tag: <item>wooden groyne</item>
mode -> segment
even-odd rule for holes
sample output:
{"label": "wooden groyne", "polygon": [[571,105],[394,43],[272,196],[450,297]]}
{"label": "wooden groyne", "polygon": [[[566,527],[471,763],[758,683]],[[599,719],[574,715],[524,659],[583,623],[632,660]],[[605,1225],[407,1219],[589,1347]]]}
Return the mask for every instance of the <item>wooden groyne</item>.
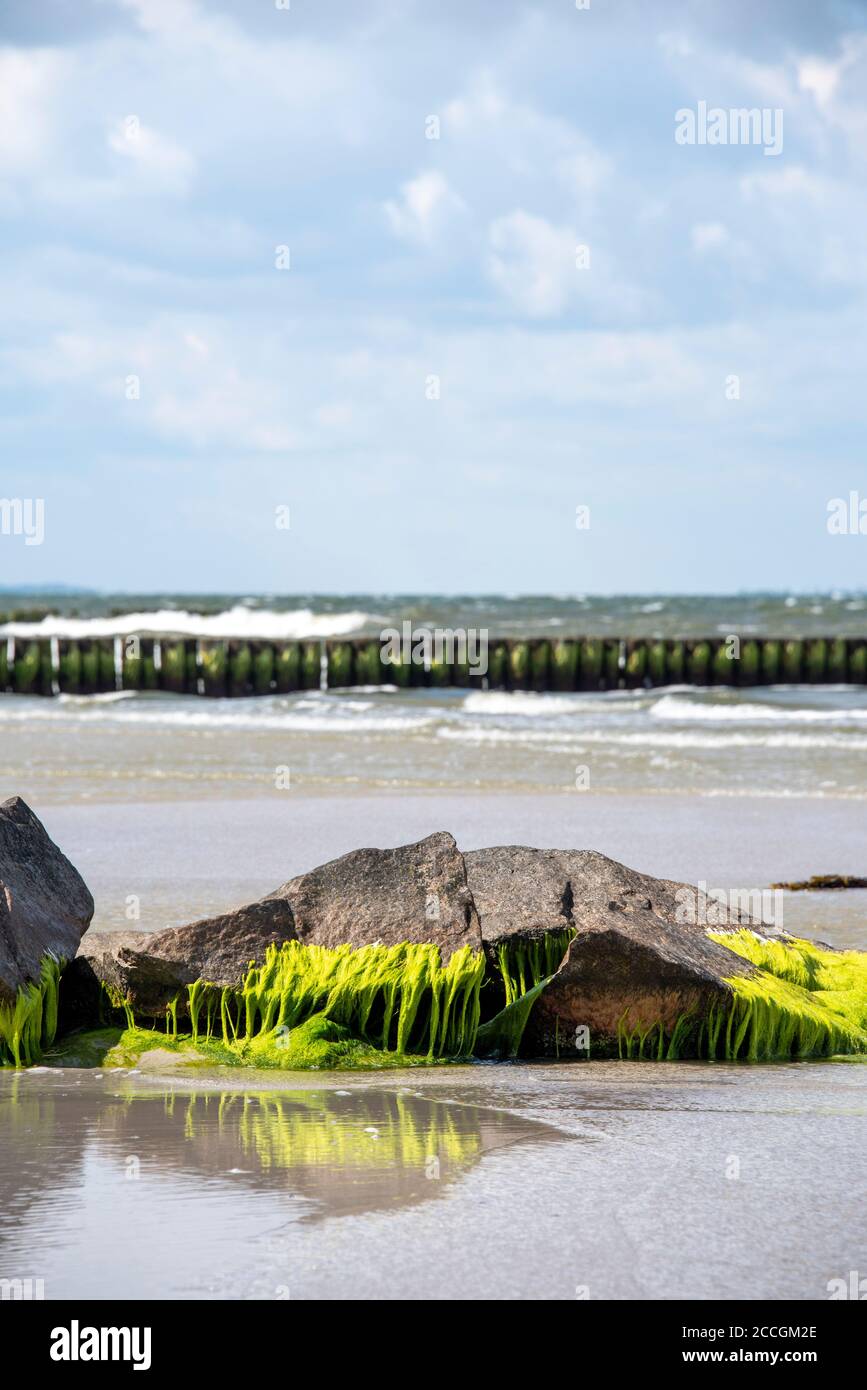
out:
{"label": "wooden groyne", "polygon": [[81,640],[0,637],[0,691],[32,695],[89,694],[116,691],[160,691],[217,697],[261,695],[317,689],[388,685],[403,687],[458,687],[565,692],[656,687],[677,684],[745,687],[770,684],[867,684],[867,639],[834,637],[803,639],[751,638],[740,641],[738,655],[732,655],[732,638],[678,640],[583,637],[556,639],[489,639],[485,674],[458,660],[421,663],[385,661],[379,639],[288,641],[183,639],[170,636]]}

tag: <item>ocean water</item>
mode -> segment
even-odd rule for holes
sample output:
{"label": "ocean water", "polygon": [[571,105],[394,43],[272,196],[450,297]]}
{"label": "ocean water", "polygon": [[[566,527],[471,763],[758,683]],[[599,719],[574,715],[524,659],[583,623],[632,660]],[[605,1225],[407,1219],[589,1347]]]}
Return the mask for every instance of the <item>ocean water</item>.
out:
{"label": "ocean water", "polygon": [[242,699],[216,699],[129,692],[87,697],[0,696],[0,774],[4,785],[43,802],[122,801],[268,797],[278,790],[343,792],[369,789],[459,791],[679,794],[713,797],[844,799],[857,802],[867,797],[867,688],[804,686],[748,689],[671,687],[656,690],[569,694],[502,693],[480,690],[367,688]]}
{"label": "ocean water", "polygon": [[[71,591],[34,593],[7,589],[0,592],[0,631],[25,635],[107,636],[123,632],[167,631],[199,636],[287,639],[371,635],[407,620],[419,625],[487,629],[491,636],[554,636],[591,633],[621,637],[645,636],[678,637],[728,635],[807,636],[864,636],[867,615],[867,595],[863,592],[814,594],[662,595],[419,595],[415,594],[265,595],[94,594]],[[9,622],[18,613],[25,621]]]}

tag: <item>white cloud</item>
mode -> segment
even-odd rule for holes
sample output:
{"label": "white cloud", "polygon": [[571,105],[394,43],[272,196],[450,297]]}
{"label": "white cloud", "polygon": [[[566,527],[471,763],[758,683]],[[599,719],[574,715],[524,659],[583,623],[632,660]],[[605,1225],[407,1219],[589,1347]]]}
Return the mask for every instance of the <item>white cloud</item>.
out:
{"label": "white cloud", "polygon": [[530,317],[545,318],[556,316],[563,312],[572,292],[575,276],[589,272],[576,269],[576,238],[568,229],[554,226],[545,219],[518,209],[508,215],[497,219],[491,224],[489,270],[492,280],[514,305]]}
{"label": "white cloud", "polygon": [[397,237],[426,245],[432,245],[454,215],[465,209],[462,199],[452,191],[444,176],[435,170],[420,175],[402,186],[400,201],[387,201],[384,207],[389,226]]}
{"label": "white cloud", "polygon": [[730,238],[727,228],[719,222],[711,223],[695,223],[691,229],[691,240],[693,249],[698,253],[720,249],[728,243]]}
{"label": "white cloud", "polygon": [[190,154],[172,141],[146,125],[135,115],[130,115],[118,122],[109,133],[108,142],[110,148],[124,159],[129,161],[148,178],[152,178],[165,185],[181,189],[186,187],[194,168],[194,160]]}

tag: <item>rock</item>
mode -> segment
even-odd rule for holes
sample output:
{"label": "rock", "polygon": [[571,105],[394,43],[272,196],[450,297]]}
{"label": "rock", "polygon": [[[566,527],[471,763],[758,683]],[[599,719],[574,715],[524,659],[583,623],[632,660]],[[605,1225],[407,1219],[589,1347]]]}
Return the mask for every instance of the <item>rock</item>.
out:
{"label": "rock", "polygon": [[450,833],[438,832],[416,843],[389,850],[365,849],[354,851],[285,883],[278,892],[291,902],[298,941],[325,946],[432,942],[439,946],[444,965],[455,951],[464,946],[480,951],[482,938],[478,912],[468,885],[464,859]]}
{"label": "rock", "polygon": [[[650,910],[630,913],[604,909],[582,914],[581,927],[568,948],[561,967],[540,994],[529,1017],[521,1051],[523,1055],[598,1055],[617,1051],[618,1036],[635,1034],[654,1026],[671,1039],[681,1017],[705,1018],[713,1005],[730,1005],[733,994],[725,979],[754,973],[749,962],[710,938],[701,927],[675,925]],[[577,1029],[586,1027],[587,1033],[577,1038]]]}
{"label": "rock", "polygon": [[187,1006],[185,986],[200,978],[219,985],[240,984],[251,962],[261,960],[268,946],[295,938],[292,907],[279,893],[223,914],[159,932],[89,932],[82,941],[78,956],[65,974],[61,994],[61,1025],[66,1028],[92,1025],[99,1016],[100,983],[113,987],[132,1004],[136,1016],[163,1017],[166,1006],[179,995],[178,1011],[182,1016]]}
{"label": "rock", "polygon": [[156,933],[129,932],[89,933],[65,979],[61,999],[61,1023],[64,1028],[93,1025],[98,1016],[101,982],[113,988],[130,1002],[137,1017],[161,1017],[176,996],[181,1016],[187,1008],[185,986],[200,978],[219,985],[240,984],[251,962],[260,962],[268,945],[292,939],[324,946],[434,942],[439,945],[444,964],[460,946],[482,947],[479,919],[466,880],[464,861],[451,835],[439,832],[418,843],[390,850],[362,849],[294,878],[264,899],[220,916]]}
{"label": "rock", "polygon": [[[534,849],[523,846],[498,846],[465,853],[467,881],[479,912],[484,942],[493,947],[519,937],[532,938],[567,928],[581,929],[606,912],[625,914],[629,918],[642,913],[654,914],[664,922],[676,923],[684,916],[683,905],[691,900],[697,905],[696,917],[701,918],[701,904],[707,901],[693,886],[640,873],[596,851]],[[743,914],[731,913],[732,919],[750,924]]]}
{"label": "rock", "polygon": [[95,911],[93,899],[81,876],[48,835],[41,822],[23,800],[16,795],[0,803],[0,1002],[10,1003],[25,984],[39,982],[42,960],[50,954],[60,961],[71,961]]}

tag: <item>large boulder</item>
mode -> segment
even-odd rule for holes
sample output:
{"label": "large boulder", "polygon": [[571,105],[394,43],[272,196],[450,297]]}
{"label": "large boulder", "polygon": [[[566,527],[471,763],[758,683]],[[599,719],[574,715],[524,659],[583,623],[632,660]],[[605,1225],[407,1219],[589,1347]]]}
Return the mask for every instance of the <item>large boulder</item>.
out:
{"label": "large boulder", "polygon": [[139,1017],[162,1017],[168,1004],[177,998],[181,1015],[186,1008],[186,986],[201,978],[217,985],[240,985],[252,961],[261,961],[268,946],[295,938],[293,911],[287,899],[277,894],[242,907],[177,928],[169,928],[155,933],[130,931],[90,932],[82,940],[79,952],[64,978],[61,1000],[61,1024],[68,1028],[93,1022],[99,1013],[101,985],[106,985],[129,1002]]}
{"label": "large boulder", "polygon": [[[522,846],[499,846],[468,852],[464,855],[468,883],[481,919],[483,941],[493,947],[521,938],[531,939],[568,928],[581,929],[596,922],[602,913],[619,913],[628,918],[650,912],[664,923],[683,923],[690,901],[696,905],[695,918],[700,923],[708,899],[691,885],[645,875],[595,851],[539,849]],[[752,926],[742,914],[735,912],[729,916]]]}
{"label": "large boulder", "polygon": [[747,961],[693,926],[675,925],[649,910],[629,914],[613,908],[582,915],[581,927],[568,947],[562,965],[539,994],[528,1019],[521,1050],[526,1055],[569,1055],[615,1051],[621,1039],[639,1036],[652,1028],[669,1040],[675,1035],[679,1020],[706,1017],[714,1006],[729,1007],[733,993],[726,980],[754,972]]}
{"label": "large boulder", "polygon": [[435,942],[445,963],[460,946],[482,949],[480,922],[466,880],[465,864],[452,835],[442,832],[414,844],[389,850],[361,849],[290,880],[270,896],[231,912],[160,932],[91,932],[83,939],[78,956],[65,977],[61,1000],[61,1025],[66,1028],[88,1024],[98,1017],[102,984],[128,1001],[138,1017],[160,1017],[176,997],[180,1015],[187,1009],[186,987],[199,978],[219,985],[239,985],[251,963],[261,962],[268,946],[289,940],[325,946]]}
{"label": "large boulder", "polygon": [[377,942],[387,946],[404,942],[437,944],[444,964],[461,946],[481,950],[482,935],[478,911],[468,884],[464,858],[451,834],[439,831],[416,843],[389,850],[367,849],[356,850],[285,883],[278,893],[291,902],[298,941],[333,948],[347,943],[356,947]]}
{"label": "large boulder", "polygon": [[10,1003],[24,985],[39,982],[42,963],[47,955],[64,962],[73,959],[94,912],[94,901],[81,876],[48,835],[40,820],[20,797],[14,796],[0,803],[0,1002]]}

